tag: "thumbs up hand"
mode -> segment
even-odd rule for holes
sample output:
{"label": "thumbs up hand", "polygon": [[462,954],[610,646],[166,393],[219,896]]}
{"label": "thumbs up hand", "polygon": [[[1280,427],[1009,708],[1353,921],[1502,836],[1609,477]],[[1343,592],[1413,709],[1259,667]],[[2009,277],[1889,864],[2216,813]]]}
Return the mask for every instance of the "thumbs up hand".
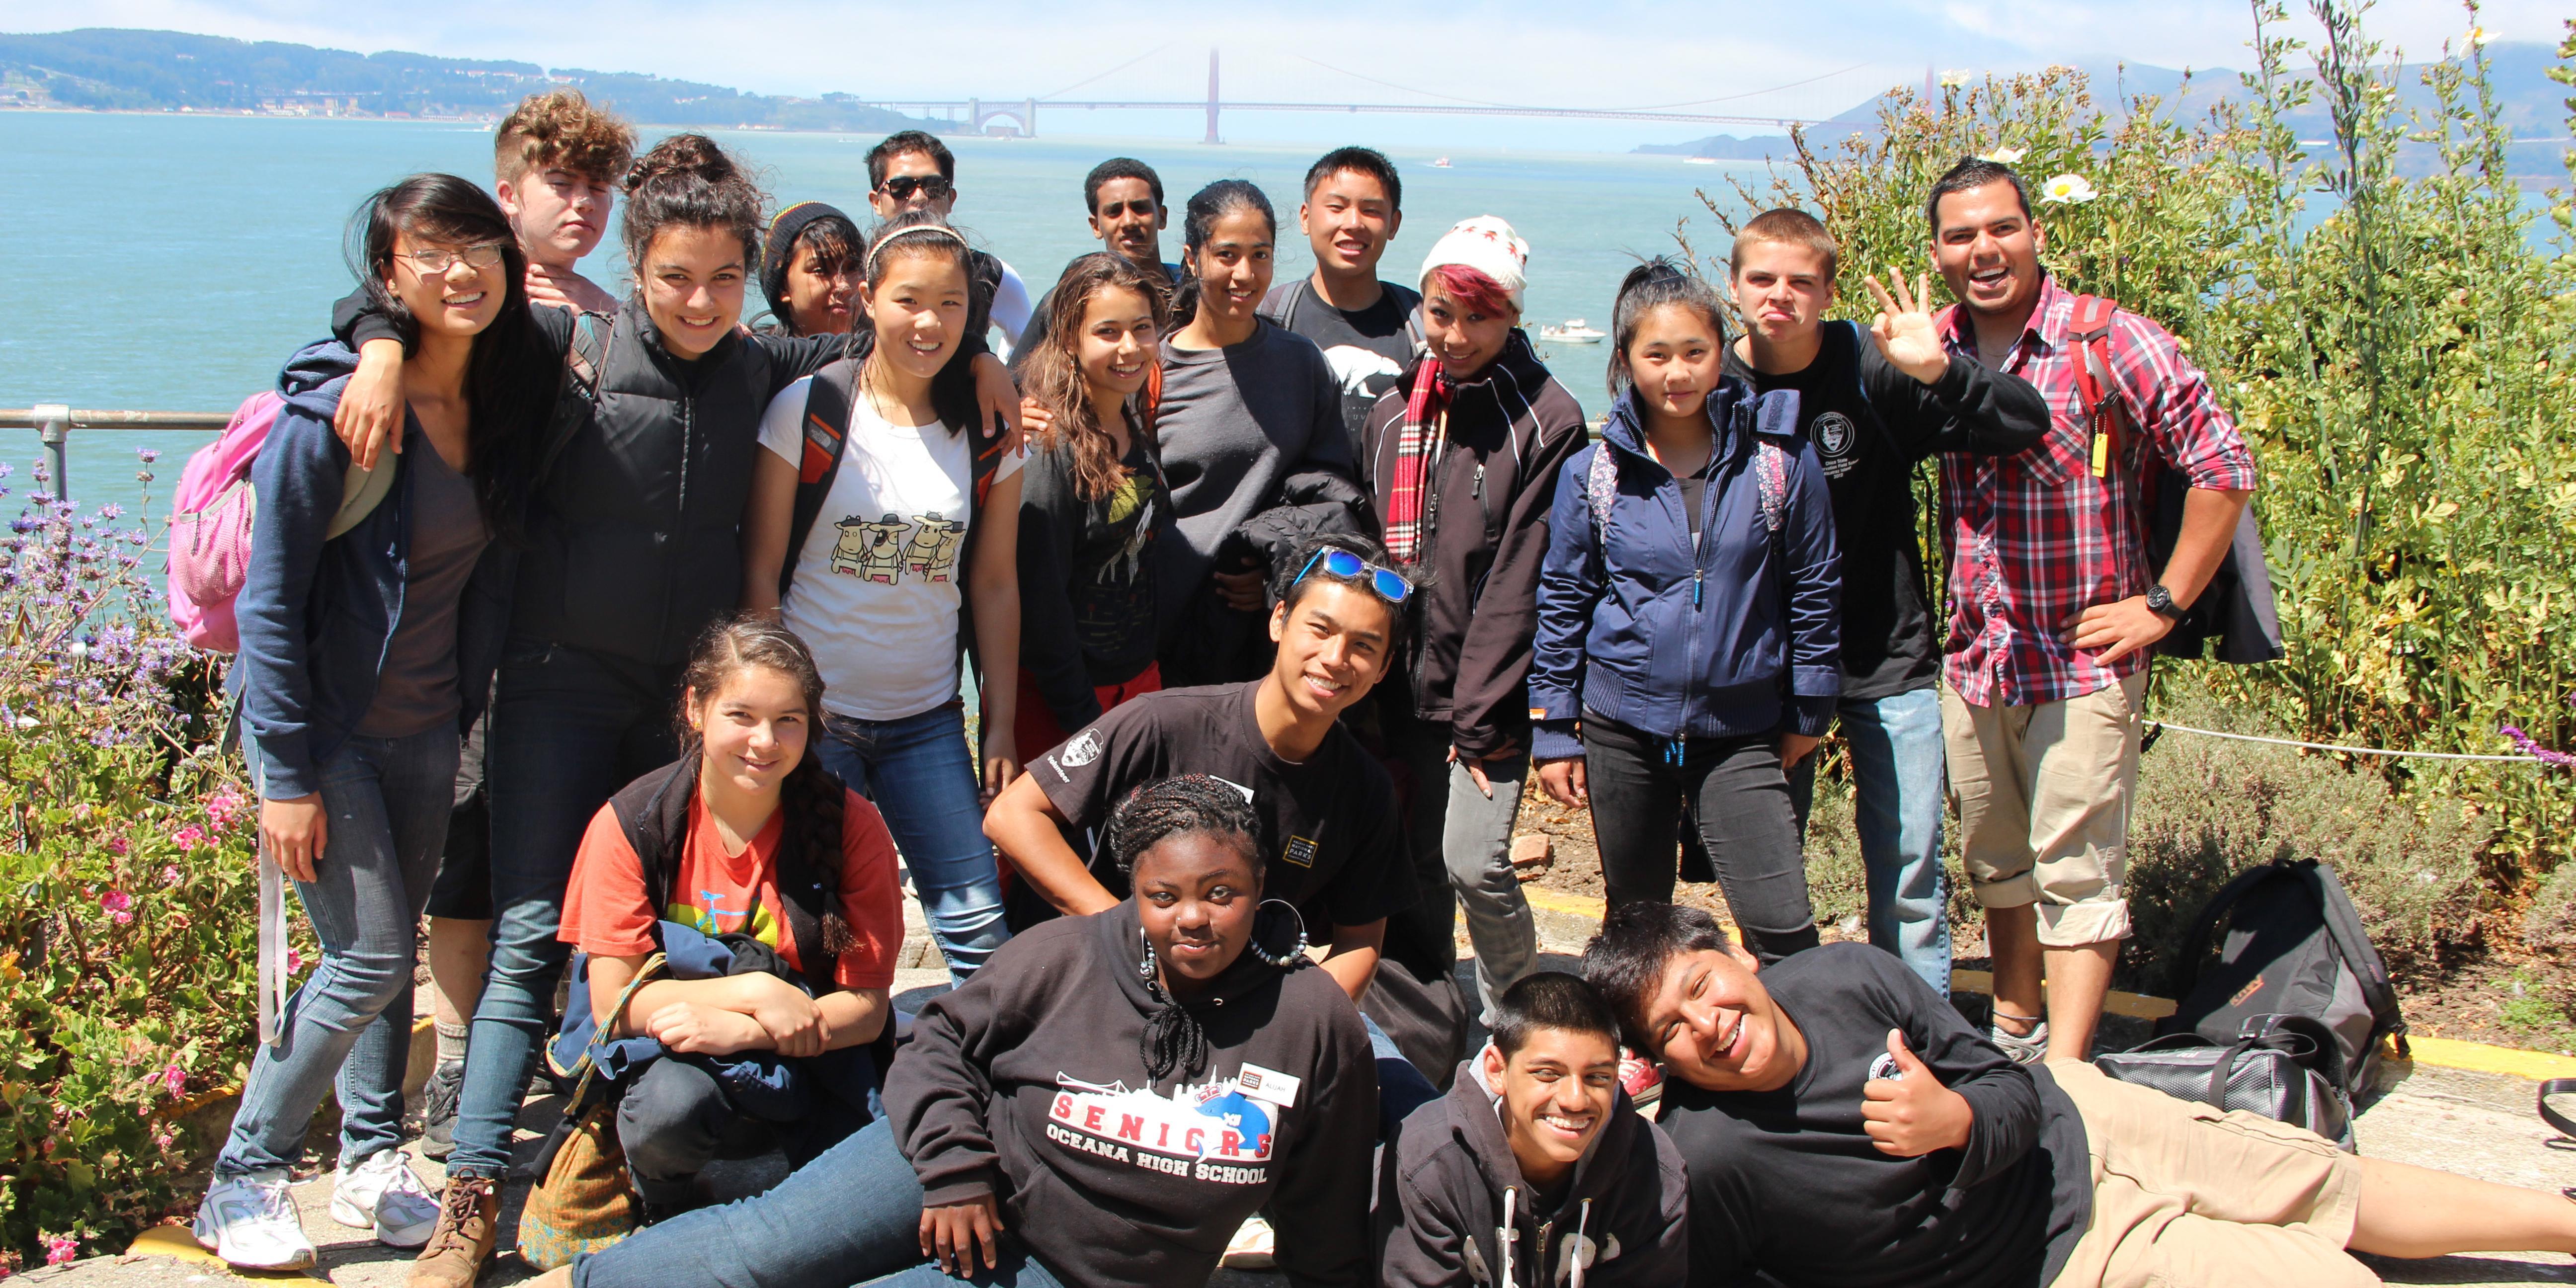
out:
{"label": "thumbs up hand", "polygon": [[1863,1127],[1881,1153],[1896,1157],[1914,1157],[1966,1145],[1975,1114],[1966,1099],[1942,1085],[1930,1069],[1906,1045],[1902,1030],[1890,1029],[1887,1042],[1888,1059],[1893,1065],[1892,1076],[1874,1078],[1864,1084]]}

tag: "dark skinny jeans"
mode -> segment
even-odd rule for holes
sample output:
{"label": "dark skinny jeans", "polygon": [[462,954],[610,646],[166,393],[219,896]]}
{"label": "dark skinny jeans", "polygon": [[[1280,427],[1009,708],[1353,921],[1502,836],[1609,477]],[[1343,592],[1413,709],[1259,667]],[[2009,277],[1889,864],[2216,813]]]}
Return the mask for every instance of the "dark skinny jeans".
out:
{"label": "dark skinny jeans", "polygon": [[1818,943],[1804,871],[1801,841],[1789,791],[1772,732],[1735,738],[1686,738],[1675,764],[1671,741],[1587,713],[1582,726],[1590,810],[1610,907],[1641,901],[1670,902],[1676,879],[1680,823],[1694,825],[1747,947],[1766,963]]}

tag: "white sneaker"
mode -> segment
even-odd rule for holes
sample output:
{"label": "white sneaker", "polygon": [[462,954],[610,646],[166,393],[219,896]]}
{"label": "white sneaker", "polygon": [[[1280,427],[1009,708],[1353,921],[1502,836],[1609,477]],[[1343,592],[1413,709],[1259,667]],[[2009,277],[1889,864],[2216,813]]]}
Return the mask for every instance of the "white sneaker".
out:
{"label": "white sneaker", "polygon": [[290,1193],[287,1169],[264,1169],[216,1181],[202,1201],[193,1226],[194,1237],[232,1267],[255,1270],[292,1270],[312,1267],[317,1260],[315,1248],[304,1234]]}
{"label": "white sneaker", "polygon": [[1232,1237],[1220,1263],[1222,1267],[1241,1270],[1267,1270],[1275,1267],[1275,1238],[1273,1229],[1263,1217],[1255,1216],[1245,1220]]}
{"label": "white sneaker", "polygon": [[335,1173],[330,1213],[335,1222],[354,1228],[372,1229],[378,1242],[397,1248],[416,1248],[426,1244],[435,1227],[440,1211],[436,1198],[428,1192],[410,1168],[406,1151],[394,1147],[373,1154],[353,1167],[344,1164]]}

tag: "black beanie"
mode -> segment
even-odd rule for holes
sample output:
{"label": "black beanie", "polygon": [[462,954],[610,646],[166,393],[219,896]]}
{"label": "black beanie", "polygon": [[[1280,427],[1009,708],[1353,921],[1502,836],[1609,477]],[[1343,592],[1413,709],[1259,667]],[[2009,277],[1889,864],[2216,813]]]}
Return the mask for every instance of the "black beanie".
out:
{"label": "black beanie", "polygon": [[853,256],[864,254],[865,240],[857,226],[843,211],[827,203],[809,201],[795,204],[779,212],[772,223],[766,243],[760,281],[772,313],[783,326],[788,320],[787,278],[798,236],[818,222],[835,221]]}

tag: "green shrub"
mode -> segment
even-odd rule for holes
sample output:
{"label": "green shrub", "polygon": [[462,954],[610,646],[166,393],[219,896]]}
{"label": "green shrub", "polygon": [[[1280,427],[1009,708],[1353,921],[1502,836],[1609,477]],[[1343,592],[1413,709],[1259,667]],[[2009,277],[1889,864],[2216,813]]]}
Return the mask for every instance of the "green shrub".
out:
{"label": "green shrub", "polygon": [[255,807],[213,749],[213,673],[175,640],[140,567],[149,543],[142,528],[117,529],[115,506],[84,517],[40,490],[0,544],[0,836],[0,1270],[122,1248],[127,1237],[196,1197],[175,1189],[206,1147],[177,1121],[191,1099],[242,1076],[254,1042]]}
{"label": "green shrub", "polygon": [[[1921,202],[1932,180],[1964,155],[2007,155],[2032,184],[2050,269],[2069,289],[2106,295],[2167,325],[2204,369],[2254,449],[2263,474],[2255,504],[2277,586],[2287,657],[2264,667],[2165,666],[2222,699],[2232,717],[2321,741],[2429,751],[2508,753],[2507,725],[2550,747],[2576,747],[2576,633],[2563,627],[2576,598],[2576,302],[2576,213],[2555,197],[2556,248],[2535,245],[2533,213],[2508,173],[2484,54],[2474,43],[2426,74],[2435,108],[2401,115],[2390,66],[2344,2],[2313,0],[2326,37],[2313,51],[2281,35],[2282,6],[2257,4],[2253,71],[2225,102],[2189,84],[2171,103],[2143,97],[2109,111],[2068,68],[1942,88],[1937,102],[1894,94],[1875,134],[1820,151],[1805,145],[1765,185],[1702,201],[1729,232],[1742,209],[1792,203],[1819,213],[1841,242],[1846,273],[1923,266],[1929,249]],[[2466,810],[2485,839],[2479,898],[2503,908],[2548,891],[2535,931],[2567,939],[2570,891],[2543,880],[2567,853],[2576,775],[2536,765],[2372,759],[2355,768],[2408,800],[2395,816],[2425,819],[2421,841],[2449,851],[2449,818]],[[2381,816],[2360,786],[2309,789],[2265,767],[2250,782],[2286,791],[2273,806],[2247,796],[2219,774],[2197,827],[2158,825],[2174,857],[2267,855],[2279,844],[2334,850],[2337,827]],[[2413,858],[2373,837],[2343,839],[2345,880],[2389,918],[2395,956],[2432,964],[2464,934],[2447,863],[2418,891]],[[2411,137],[2439,146],[2445,166],[2425,178],[2397,174],[2397,148]],[[2331,139],[2304,144],[2286,122],[2313,101],[2333,120]],[[2060,174],[2087,180],[2092,196],[2049,201],[2043,183]],[[1925,470],[1926,552],[1941,561]],[[1843,311],[1866,318],[1869,298],[1851,282]],[[2561,57],[2576,63],[2576,22]],[[2226,839],[2194,849],[2195,831]]]}

